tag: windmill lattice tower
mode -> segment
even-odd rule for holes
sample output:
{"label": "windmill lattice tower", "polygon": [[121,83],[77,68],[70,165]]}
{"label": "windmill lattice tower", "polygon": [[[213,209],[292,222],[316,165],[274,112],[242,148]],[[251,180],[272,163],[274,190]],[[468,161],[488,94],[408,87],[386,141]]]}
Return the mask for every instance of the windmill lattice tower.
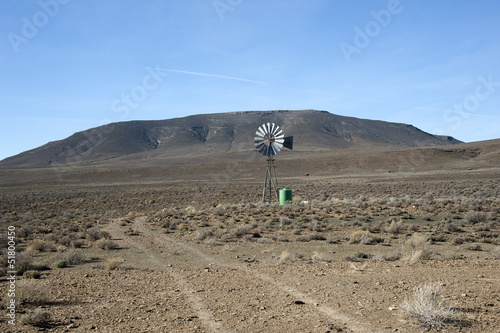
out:
{"label": "windmill lattice tower", "polygon": [[267,123],[260,126],[255,133],[254,142],[256,149],[265,156],[267,157],[266,175],[265,176],[264,185],[262,195],[262,201],[266,203],[266,197],[269,203],[272,203],[274,197],[279,201],[279,196],[275,165],[275,160],[273,157],[284,147],[292,150],[293,146],[293,136],[285,137],[279,126],[273,123]]}

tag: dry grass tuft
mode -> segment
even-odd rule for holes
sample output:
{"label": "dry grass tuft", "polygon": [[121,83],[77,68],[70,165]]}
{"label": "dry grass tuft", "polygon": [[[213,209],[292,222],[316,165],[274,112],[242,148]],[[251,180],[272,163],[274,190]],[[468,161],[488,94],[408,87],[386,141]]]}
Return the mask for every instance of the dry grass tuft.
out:
{"label": "dry grass tuft", "polygon": [[411,237],[407,239],[403,245],[402,250],[404,254],[404,260],[410,264],[413,264],[420,260],[426,260],[431,258],[432,254],[426,247],[429,245],[427,238],[421,234],[415,232]]}
{"label": "dry grass tuft", "polygon": [[34,279],[25,279],[17,281],[16,296],[17,303],[22,305],[27,303],[40,305],[46,303],[50,301],[50,297],[47,282]]}
{"label": "dry grass tuft", "polygon": [[402,308],[407,319],[411,325],[420,326],[428,330],[433,329],[439,330],[447,326],[447,324],[456,322],[461,319],[461,313],[455,309],[448,306],[442,297],[439,283],[429,283],[415,288],[412,297],[406,298],[402,304]]}
{"label": "dry grass tuft", "polygon": [[123,258],[107,258],[106,263],[106,268],[110,270],[117,270],[119,267],[123,262],[124,261]]}
{"label": "dry grass tuft", "polygon": [[56,246],[53,242],[45,240],[39,239],[35,239],[28,245],[26,251],[29,252],[55,252],[56,250]]}
{"label": "dry grass tuft", "polygon": [[42,309],[36,309],[38,310],[28,312],[25,314],[21,316],[20,322],[25,325],[38,326],[42,326],[46,325],[50,322],[52,318],[52,314],[50,311]]}

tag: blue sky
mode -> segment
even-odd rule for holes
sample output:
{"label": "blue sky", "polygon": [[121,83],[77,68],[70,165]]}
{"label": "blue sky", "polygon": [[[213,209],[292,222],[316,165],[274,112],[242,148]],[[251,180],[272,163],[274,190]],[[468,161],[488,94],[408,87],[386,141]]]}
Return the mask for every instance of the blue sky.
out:
{"label": "blue sky", "polygon": [[199,114],[245,110],[312,109],[325,110],[341,115],[411,124],[429,133],[449,135],[466,142],[500,138],[500,5],[499,1],[405,0],[360,1],[344,0],[136,0],[50,0],[30,1],[3,0],[0,4],[0,159],[67,137],[75,132],[116,121],[163,119]]}

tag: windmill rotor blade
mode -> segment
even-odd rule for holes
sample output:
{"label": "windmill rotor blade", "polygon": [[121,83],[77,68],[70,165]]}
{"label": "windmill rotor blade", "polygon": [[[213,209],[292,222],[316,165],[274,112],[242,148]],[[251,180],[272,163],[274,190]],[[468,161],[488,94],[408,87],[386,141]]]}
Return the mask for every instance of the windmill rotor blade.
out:
{"label": "windmill rotor blade", "polygon": [[260,142],[264,142],[266,140],[262,137],[254,137],[254,143]]}
{"label": "windmill rotor blade", "polygon": [[263,142],[256,142],[255,145],[256,149],[259,150],[261,149],[261,147],[265,146],[265,143]]}
{"label": "windmill rotor blade", "polygon": [[293,137],[285,137],[282,130],[279,125],[269,122],[265,123],[258,127],[254,137],[254,145],[256,149],[262,154],[269,157],[275,155],[283,149],[283,147],[290,149],[292,149],[293,141]]}
{"label": "windmill rotor blade", "polygon": [[257,136],[257,134],[262,136],[263,137],[264,137],[266,133],[265,132],[264,125],[260,126],[262,127],[259,127],[256,133]]}
{"label": "windmill rotor blade", "polygon": [[266,134],[259,132],[261,131],[257,131],[255,134],[256,137],[261,137],[262,139],[265,135]]}
{"label": "windmill rotor blade", "polygon": [[281,131],[279,126],[277,125],[276,125],[272,132],[275,137],[280,131]]}

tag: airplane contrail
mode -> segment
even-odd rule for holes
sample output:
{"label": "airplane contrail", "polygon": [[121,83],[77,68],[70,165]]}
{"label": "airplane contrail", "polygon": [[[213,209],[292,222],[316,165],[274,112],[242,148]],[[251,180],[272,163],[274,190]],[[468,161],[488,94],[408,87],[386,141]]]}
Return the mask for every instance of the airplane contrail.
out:
{"label": "airplane contrail", "polygon": [[205,73],[196,72],[180,70],[172,69],[155,68],[156,70],[161,71],[179,73],[192,75],[203,76],[213,77],[217,78],[234,80],[252,83],[265,85],[266,83],[264,82],[235,77],[220,75]]}

